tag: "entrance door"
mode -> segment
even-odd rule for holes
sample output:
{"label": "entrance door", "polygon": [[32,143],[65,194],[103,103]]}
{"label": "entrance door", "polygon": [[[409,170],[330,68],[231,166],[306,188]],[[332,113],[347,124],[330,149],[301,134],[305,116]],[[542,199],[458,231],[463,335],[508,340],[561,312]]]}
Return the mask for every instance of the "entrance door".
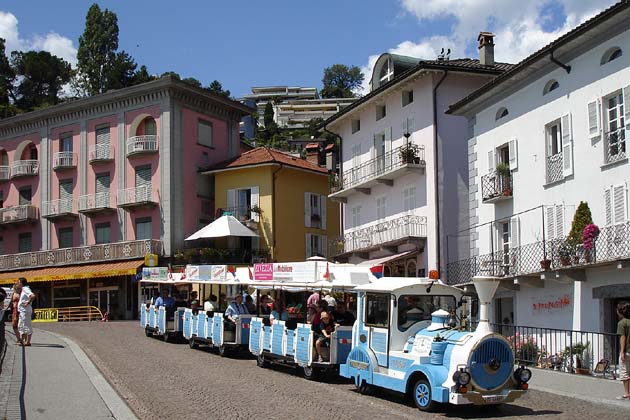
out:
{"label": "entrance door", "polygon": [[117,286],[110,287],[89,289],[89,304],[100,309],[103,314],[107,313],[112,314],[118,314],[119,308],[119,291]]}

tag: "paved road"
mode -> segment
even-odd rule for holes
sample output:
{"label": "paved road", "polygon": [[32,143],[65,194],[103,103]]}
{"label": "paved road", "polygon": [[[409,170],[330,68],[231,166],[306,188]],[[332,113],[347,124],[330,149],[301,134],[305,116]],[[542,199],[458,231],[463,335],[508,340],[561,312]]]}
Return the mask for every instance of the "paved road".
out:
{"label": "paved road", "polygon": [[206,351],[189,349],[187,345],[166,343],[145,337],[137,322],[122,322],[98,323],[77,323],[41,324],[37,326],[71,337],[77,341],[141,419],[171,418],[184,419],[214,418],[245,419],[289,418],[312,419],[405,419],[453,417],[458,418],[502,418],[563,419],[584,418],[629,419],[629,410],[611,408],[541,392],[533,391],[515,403],[497,407],[450,407],[447,412],[429,414],[421,413],[397,394],[383,391],[369,397],[358,395],[352,384],[333,376],[322,382],[310,382],[288,369],[278,367],[269,369],[257,368],[255,360],[247,358],[223,358]]}

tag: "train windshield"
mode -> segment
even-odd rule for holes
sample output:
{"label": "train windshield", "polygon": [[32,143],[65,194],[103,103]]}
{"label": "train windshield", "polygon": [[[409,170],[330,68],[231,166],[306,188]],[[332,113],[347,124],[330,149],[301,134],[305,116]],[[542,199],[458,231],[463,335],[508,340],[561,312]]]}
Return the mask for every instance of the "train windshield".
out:
{"label": "train windshield", "polygon": [[454,296],[450,295],[401,295],[398,300],[398,330],[405,331],[418,322],[431,320],[431,314],[435,311],[439,309],[450,311],[456,308],[456,300]]}

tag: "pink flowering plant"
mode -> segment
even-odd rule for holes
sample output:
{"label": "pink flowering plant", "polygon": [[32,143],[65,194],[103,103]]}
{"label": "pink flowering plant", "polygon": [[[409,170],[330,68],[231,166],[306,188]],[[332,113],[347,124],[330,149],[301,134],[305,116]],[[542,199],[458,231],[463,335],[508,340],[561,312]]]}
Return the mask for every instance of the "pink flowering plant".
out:
{"label": "pink flowering plant", "polygon": [[525,364],[533,364],[537,363],[540,350],[537,345],[536,338],[530,335],[522,335],[517,331],[514,336],[509,336],[507,339],[514,351],[515,355],[515,359]]}
{"label": "pink flowering plant", "polygon": [[592,250],[594,246],[594,242],[600,233],[600,230],[598,226],[594,224],[589,224],[584,228],[582,236],[583,242],[583,246],[584,250],[588,251]]}

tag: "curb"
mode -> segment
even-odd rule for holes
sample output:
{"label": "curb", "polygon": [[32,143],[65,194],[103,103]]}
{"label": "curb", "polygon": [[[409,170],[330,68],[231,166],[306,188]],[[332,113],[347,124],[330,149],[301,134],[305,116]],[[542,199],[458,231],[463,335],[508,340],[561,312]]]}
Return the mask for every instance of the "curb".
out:
{"label": "curb", "polygon": [[118,420],[139,420],[133,412],[124,401],[117,393],[92,362],[83,350],[71,339],[61,335],[48,331],[43,331],[52,335],[66,343],[70,349],[102,399],[114,418]]}
{"label": "curb", "polygon": [[553,389],[542,387],[537,386],[535,387],[533,386],[529,389],[562,396],[581,400],[589,402],[596,404],[605,405],[624,408],[630,408],[630,404],[626,401],[607,400],[589,397],[583,395],[577,394],[567,393]]}

